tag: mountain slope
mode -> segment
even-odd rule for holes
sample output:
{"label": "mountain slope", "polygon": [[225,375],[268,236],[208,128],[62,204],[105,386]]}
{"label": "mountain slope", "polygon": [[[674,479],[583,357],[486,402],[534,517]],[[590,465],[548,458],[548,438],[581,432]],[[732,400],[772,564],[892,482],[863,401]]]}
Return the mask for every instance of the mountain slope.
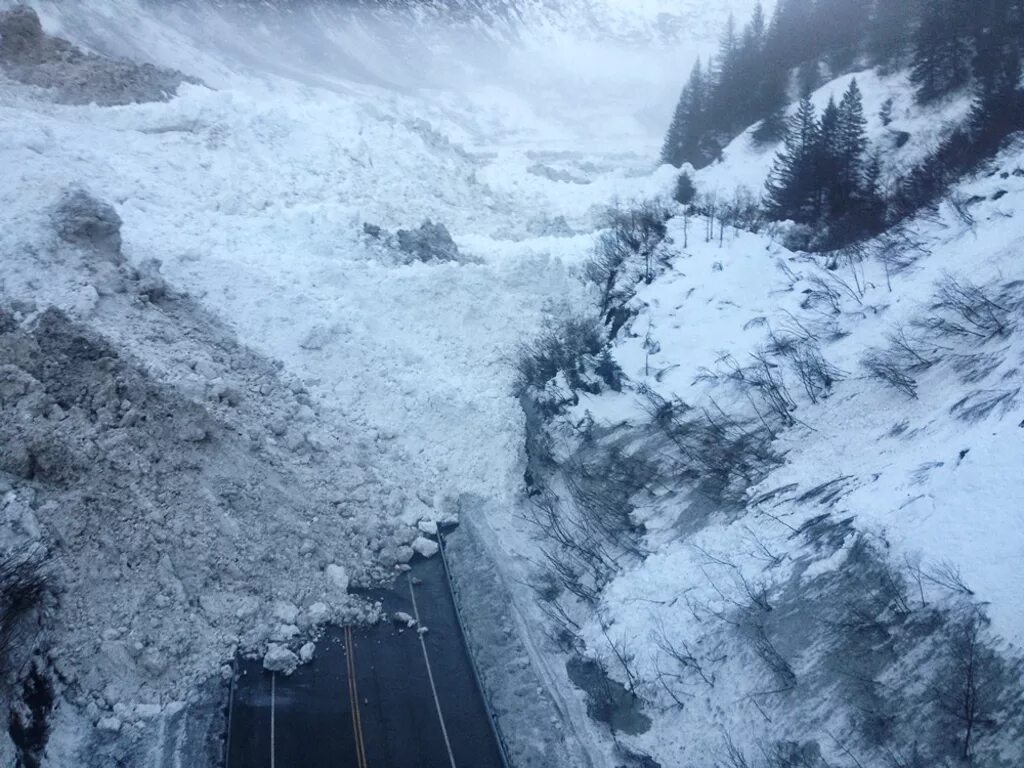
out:
{"label": "mountain slope", "polygon": [[[521,513],[532,525],[510,523],[509,550],[532,554],[523,575],[547,604],[544,621],[562,636],[564,660],[584,653],[633,694],[652,725],[616,739],[663,765],[1015,765],[1021,761],[1024,617],[1019,600],[1024,539],[1021,534],[1022,386],[1024,300],[1019,217],[1024,197],[1019,139],[976,175],[955,185],[945,202],[857,249],[822,255],[789,252],[774,227],[755,234],[692,214],[672,217],[648,281],[643,261],[626,262],[623,281],[635,285],[606,359],[584,355],[554,378],[528,389],[534,407],[558,414],[529,441],[535,467],[548,467]],[[873,140],[889,169],[907,167],[964,116],[969,101],[962,97],[924,110],[913,104],[902,76],[861,72]],[[737,186],[760,189],[773,154],[757,147],[747,131],[727,148],[723,161],[693,175],[699,190],[727,202]],[[819,105],[848,86],[850,75],[828,84],[813,96]],[[896,121],[882,126],[876,107],[894,96]]]}

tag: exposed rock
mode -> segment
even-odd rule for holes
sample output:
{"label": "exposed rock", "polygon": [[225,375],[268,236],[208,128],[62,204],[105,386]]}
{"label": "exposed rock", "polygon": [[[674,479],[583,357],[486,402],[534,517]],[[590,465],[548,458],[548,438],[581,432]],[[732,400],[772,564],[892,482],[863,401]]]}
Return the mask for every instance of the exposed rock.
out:
{"label": "exposed rock", "polygon": [[83,52],[68,41],[45,34],[36,12],[28,6],[20,5],[9,11],[0,12],[0,66],[8,77],[24,84],[49,89],[57,102],[69,104],[97,104],[103,106],[170,100],[183,82],[199,84],[197,80],[174,70],[162,69],[147,63],[141,64],[125,59],[113,59]]}
{"label": "exposed rock", "polygon": [[45,35],[38,16],[32,8],[24,5],[19,5],[6,12],[0,14],[0,60],[11,61],[20,60],[29,61],[38,56],[41,51]]}
{"label": "exposed rock", "polygon": [[461,260],[459,250],[447,228],[441,223],[434,224],[430,220],[426,220],[417,230],[398,230],[397,235],[399,249],[416,260],[424,262],[441,261],[456,261]]}
{"label": "exposed rock", "polygon": [[80,247],[90,249],[116,263],[123,262],[121,233],[122,221],[120,217],[112,206],[95,198],[84,189],[73,187],[66,190],[57,206],[54,216],[54,223],[58,236],[67,243]]}

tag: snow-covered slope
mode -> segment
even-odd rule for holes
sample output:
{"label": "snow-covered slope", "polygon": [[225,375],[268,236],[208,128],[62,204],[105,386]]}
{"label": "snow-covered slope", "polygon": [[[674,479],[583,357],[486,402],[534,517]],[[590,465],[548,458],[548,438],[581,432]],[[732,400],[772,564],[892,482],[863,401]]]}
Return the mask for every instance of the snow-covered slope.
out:
{"label": "snow-covered slope", "polygon": [[[976,176],[955,186],[948,201],[857,250],[821,256],[789,252],[773,227],[758,234],[713,226],[697,215],[672,218],[660,256],[667,264],[649,286],[638,280],[631,317],[612,344],[611,357],[629,380],[618,393],[593,376],[602,393],[574,392],[562,375],[534,395],[544,404],[570,404],[546,429],[559,467],[531,518],[548,551],[561,552],[552,539],[551,508],[589,551],[570,552],[564,563],[580,563],[582,589],[555,568],[547,573],[549,616],[641,700],[654,725],[644,733],[619,738],[663,765],[914,765],[961,759],[966,737],[973,765],[1010,766],[1024,761],[1022,661],[1024,567],[1024,398],[1024,269],[1018,256],[1023,248],[1024,168],[1019,140]],[[903,77],[861,72],[871,138],[892,173],[915,163],[966,112],[966,97],[923,110],[913,105]],[[722,162],[694,175],[700,191],[728,200],[738,186],[760,191],[774,155],[742,135],[727,148]],[[586,519],[617,512],[601,504],[625,487],[615,536]],[[848,86],[848,75],[813,95],[819,105]],[[877,108],[892,96],[895,121],[883,127]],[[976,694],[984,699],[966,720],[957,708]],[[609,573],[600,565],[607,552],[619,553]],[[972,733],[967,719],[988,723]]]}

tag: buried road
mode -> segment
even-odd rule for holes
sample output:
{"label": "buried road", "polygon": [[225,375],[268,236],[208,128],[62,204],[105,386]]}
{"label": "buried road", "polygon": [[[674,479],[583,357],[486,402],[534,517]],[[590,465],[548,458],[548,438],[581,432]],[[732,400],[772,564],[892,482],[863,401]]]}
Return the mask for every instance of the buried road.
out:
{"label": "buried road", "polygon": [[502,768],[505,764],[463,640],[441,557],[414,563],[413,570],[398,577],[391,589],[366,592],[368,597],[381,601],[388,616],[401,612],[420,619],[416,628],[386,622],[372,627],[331,628],[318,643],[316,658],[289,676],[265,672],[259,660],[242,660],[233,692],[229,722],[227,768],[367,768]]}

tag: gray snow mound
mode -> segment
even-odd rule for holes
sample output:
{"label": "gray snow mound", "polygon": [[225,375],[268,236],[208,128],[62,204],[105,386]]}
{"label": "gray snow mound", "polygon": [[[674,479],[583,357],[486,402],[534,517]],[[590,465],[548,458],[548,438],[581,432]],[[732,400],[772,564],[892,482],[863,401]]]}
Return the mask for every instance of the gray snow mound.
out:
{"label": "gray snow mound", "polygon": [[182,83],[202,84],[197,80],[177,71],[160,68],[148,63],[141,64],[125,59],[111,59],[82,51],[66,40],[46,34],[35,11],[26,5],[19,5],[8,11],[0,12],[0,70],[9,78],[23,84],[48,89],[55,102],[73,105],[94,104],[108,106],[171,100]]}

